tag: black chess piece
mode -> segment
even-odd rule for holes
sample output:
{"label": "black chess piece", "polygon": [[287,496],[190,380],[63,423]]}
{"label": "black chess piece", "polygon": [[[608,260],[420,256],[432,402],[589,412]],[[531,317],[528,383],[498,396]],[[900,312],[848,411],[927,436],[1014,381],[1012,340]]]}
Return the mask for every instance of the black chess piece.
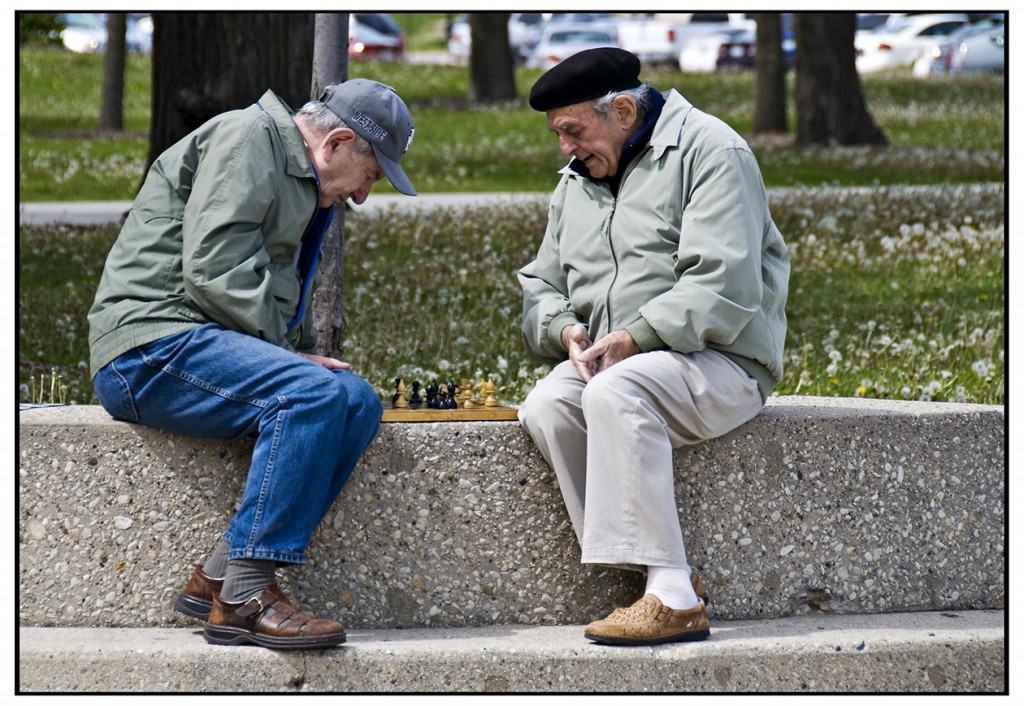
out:
{"label": "black chess piece", "polygon": [[447,384],[447,394],[445,402],[445,409],[454,409],[458,407],[456,392],[456,387],[454,381],[449,380]]}
{"label": "black chess piece", "polygon": [[397,377],[394,379],[394,383],[396,391],[394,395],[392,396],[391,401],[393,405],[398,399],[400,395],[398,391],[399,385],[401,381],[401,377]]}
{"label": "black chess piece", "polygon": [[439,402],[438,398],[439,392],[439,388],[437,382],[433,380],[428,386],[426,391],[427,407],[433,409],[439,408]]}
{"label": "black chess piece", "polygon": [[417,407],[423,403],[423,399],[420,395],[420,388],[421,384],[419,380],[414,380],[412,384],[412,393],[409,402],[410,406]]}

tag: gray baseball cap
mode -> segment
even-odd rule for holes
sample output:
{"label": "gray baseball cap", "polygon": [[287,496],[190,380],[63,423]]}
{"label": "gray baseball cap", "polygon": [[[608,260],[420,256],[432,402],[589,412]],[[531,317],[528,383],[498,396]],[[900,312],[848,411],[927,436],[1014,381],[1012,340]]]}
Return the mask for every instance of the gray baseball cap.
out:
{"label": "gray baseball cap", "polygon": [[399,163],[412,142],[414,131],[413,121],[408,108],[392,87],[371,80],[357,78],[326,88],[319,99],[354,131],[370,143],[380,166],[390,182],[399,192],[409,195],[417,195],[415,190]]}

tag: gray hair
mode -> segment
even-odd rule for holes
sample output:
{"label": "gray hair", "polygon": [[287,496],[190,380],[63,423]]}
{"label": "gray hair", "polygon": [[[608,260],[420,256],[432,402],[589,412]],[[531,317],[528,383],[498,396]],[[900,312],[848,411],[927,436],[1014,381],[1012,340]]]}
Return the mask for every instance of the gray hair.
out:
{"label": "gray hair", "polygon": [[[316,100],[311,100],[304,104],[296,114],[318,135],[324,135],[336,129],[349,127],[346,122],[337,115],[323,102]],[[357,154],[364,155],[372,152],[372,145],[356,132],[356,140],[354,147]]]}
{"label": "gray hair", "polygon": [[622,91],[613,91],[604,96],[593,101],[593,109],[602,120],[607,120],[611,113],[612,103],[616,97],[623,95],[631,99],[636,106],[638,120],[643,121],[651,105],[650,88],[646,83],[636,88]]}

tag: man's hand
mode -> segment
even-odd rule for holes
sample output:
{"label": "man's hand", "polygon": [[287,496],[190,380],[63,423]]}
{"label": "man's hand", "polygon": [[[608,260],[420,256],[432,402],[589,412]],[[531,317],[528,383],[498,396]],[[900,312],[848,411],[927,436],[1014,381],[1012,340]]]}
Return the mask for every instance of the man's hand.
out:
{"label": "man's hand", "polygon": [[584,382],[588,382],[597,371],[597,367],[589,363],[581,362],[580,357],[592,344],[585,326],[580,323],[564,327],[561,334],[563,346],[567,349],[570,360],[576,369],[579,376]]}
{"label": "man's hand", "polygon": [[[574,362],[578,370],[582,368],[592,371],[591,376],[606,369],[630,356],[637,354],[641,351],[632,337],[626,330],[619,330],[610,333],[578,354],[578,358]],[[585,382],[590,378],[584,378]]]}
{"label": "man's hand", "polygon": [[299,355],[330,370],[351,370],[350,364],[334,358],[300,352]]}

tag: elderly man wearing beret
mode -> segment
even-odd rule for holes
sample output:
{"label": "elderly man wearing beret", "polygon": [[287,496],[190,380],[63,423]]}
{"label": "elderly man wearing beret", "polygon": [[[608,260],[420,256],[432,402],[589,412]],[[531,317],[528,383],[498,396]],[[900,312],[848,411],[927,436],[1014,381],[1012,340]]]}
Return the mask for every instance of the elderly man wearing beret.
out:
{"label": "elderly man wearing beret", "polygon": [[[782,372],[789,259],[782,236],[772,220],[758,165],[748,145],[722,121],[698,110],[674,90],[661,93],[640,81],[640,60],[622,49],[602,48],[578,53],[544,74],[531,89],[530,106],[543,113],[568,162],[551,198],[547,229],[535,259],[518,273],[524,294],[523,334],[530,355],[555,367],[528,395],[518,418],[555,472],[582,551],[582,561],[646,572],[646,589],[638,601],[586,626],[585,637],[607,644],[652,644],[706,639],[710,633],[704,584],[687,560],[676,502],[673,449],[723,435],[757,415]],[[714,487],[712,478],[689,476],[681,482]]]}

